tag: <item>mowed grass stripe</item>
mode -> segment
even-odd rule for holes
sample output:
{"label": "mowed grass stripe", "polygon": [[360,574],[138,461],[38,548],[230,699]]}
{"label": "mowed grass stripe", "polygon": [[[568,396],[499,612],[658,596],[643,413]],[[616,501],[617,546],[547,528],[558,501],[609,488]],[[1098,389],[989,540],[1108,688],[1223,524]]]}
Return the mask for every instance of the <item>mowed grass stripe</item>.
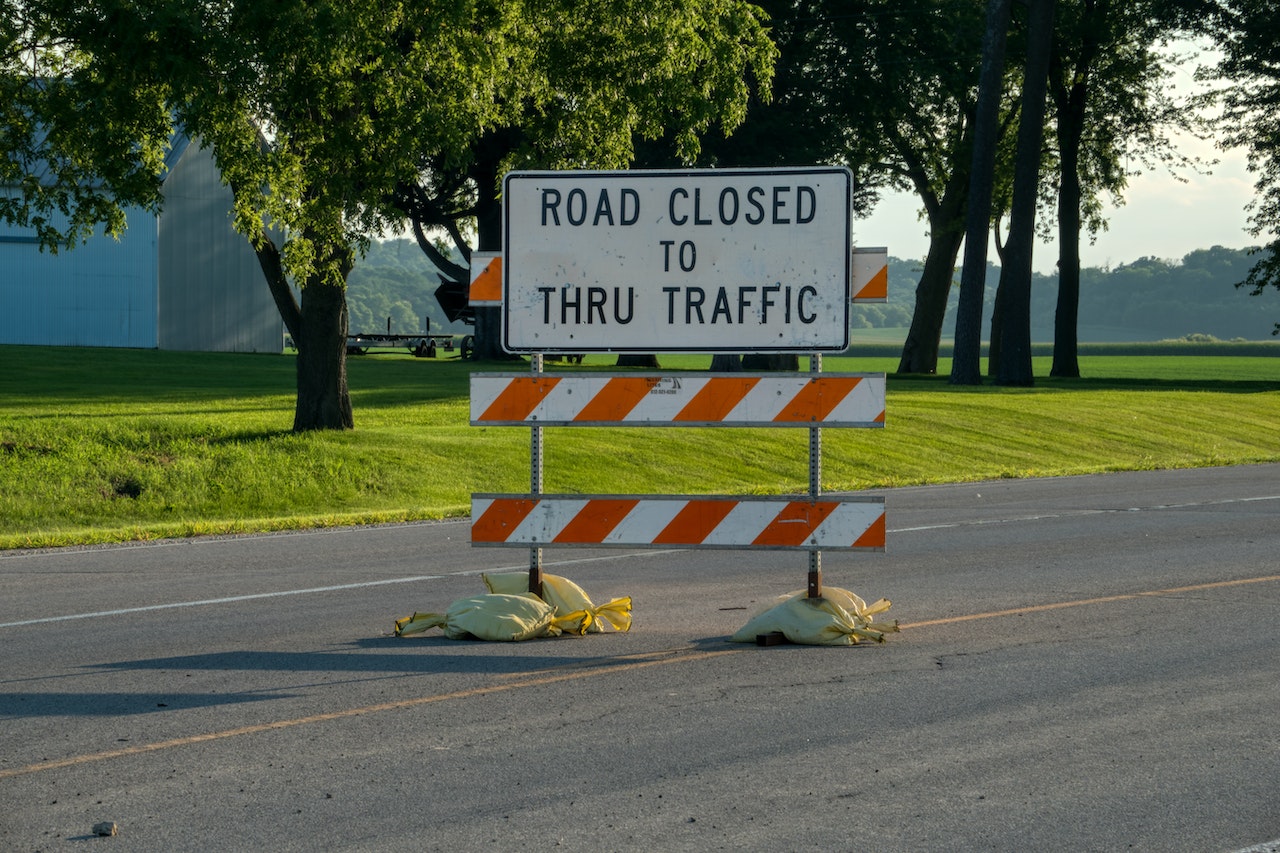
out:
{"label": "mowed grass stripe", "polygon": [[[519,370],[519,363],[481,364],[389,354],[350,358],[349,369],[356,430],[293,435],[294,359],[290,356],[0,346],[0,548],[36,547],[456,517],[467,514],[472,492],[522,492],[528,485],[528,429],[469,426],[468,381],[471,369]],[[845,491],[945,482],[1280,461],[1280,358],[1258,356],[1085,356],[1080,380],[1048,379],[1048,359],[1036,359],[1037,384],[1033,388],[952,387],[945,359],[936,377],[889,377],[885,429],[824,429],[823,489]],[[806,429],[547,428],[544,491],[576,493],[784,494],[808,491]],[[892,371],[897,360],[826,356],[823,372]],[[663,370],[708,369],[709,357],[662,356]],[[582,369],[608,368],[612,357],[589,357]]]}

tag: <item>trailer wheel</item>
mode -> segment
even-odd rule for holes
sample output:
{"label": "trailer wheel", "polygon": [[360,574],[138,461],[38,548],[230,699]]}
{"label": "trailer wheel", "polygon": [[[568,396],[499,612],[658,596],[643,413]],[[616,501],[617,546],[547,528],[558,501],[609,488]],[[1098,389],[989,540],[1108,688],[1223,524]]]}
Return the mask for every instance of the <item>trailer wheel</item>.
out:
{"label": "trailer wheel", "polygon": [[461,359],[466,360],[472,358],[474,351],[474,335],[467,335],[463,337],[461,344]]}

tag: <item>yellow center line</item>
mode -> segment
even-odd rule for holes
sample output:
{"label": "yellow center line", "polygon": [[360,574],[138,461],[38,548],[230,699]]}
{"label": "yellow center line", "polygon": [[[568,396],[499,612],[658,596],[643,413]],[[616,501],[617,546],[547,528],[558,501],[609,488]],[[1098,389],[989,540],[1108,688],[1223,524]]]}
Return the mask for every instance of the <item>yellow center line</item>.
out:
{"label": "yellow center line", "polygon": [[[634,653],[586,661],[576,661],[532,671],[495,674],[494,678],[503,679],[526,678],[554,673],[561,673],[571,670],[583,674],[596,674],[601,671],[612,672],[618,664],[627,664],[633,662],[656,663],[671,663],[680,660],[698,659],[682,655],[683,649],[665,649],[657,651]],[[729,649],[716,652],[716,654],[723,654],[741,649]]]}
{"label": "yellow center line", "polygon": [[400,710],[440,702],[470,698],[519,689],[546,685],[606,674],[613,674],[672,663],[702,660],[735,653],[742,649],[728,649],[676,655],[654,660],[640,660],[557,674],[544,674],[518,681],[372,705],[291,719],[251,725],[130,747],[76,756],[0,771],[0,780],[50,770],[71,767],[118,758],[149,753],[176,747],[192,745],[270,731],[394,710]]}
{"label": "yellow center line", "polygon": [[[676,649],[619,656],[614,664],[590,664],[564,672],[562,667],[517,675],[518,680],[446,693],[393,701],[309,716],[252,725],[50,761],[0,771],[0,780],[53,770],[253,734],[413,707],[510,691],[671,664],[705,660],[742,652],[752,646],[686,653]],[[1280,581],[1278,574],[1274,575],[1082,599],[950,617],[902,624],[902,630],[953,624],[971,621],[1161,596],[1173,595],[1259,583]]]}

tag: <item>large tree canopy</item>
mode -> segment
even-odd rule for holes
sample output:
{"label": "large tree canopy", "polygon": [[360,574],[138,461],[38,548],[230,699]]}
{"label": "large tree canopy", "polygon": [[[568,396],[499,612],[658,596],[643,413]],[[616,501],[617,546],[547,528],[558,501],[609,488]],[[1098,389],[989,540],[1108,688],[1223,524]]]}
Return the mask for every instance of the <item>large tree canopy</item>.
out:
{"label": "large tree canopy", "polygon": [[69,44],[47,9],[18,0],[0,0],[0,220],[31,230],[43,248],[53,251],[74,246],[100,229],[118,235],[126,225],[123,207],[134,204],[155,210],[158,205],[164,153],[169,140],[169,118],[154,87],[136,87],[107,73],[90,57]]}
{"label": "large tree canopy", "polygon": [[885,176],[893,187],[913,189],[920,201],[929,225],[929,247],[917,289],[913,317],[898,368],[901,373],[935,373],[942,326],[956,262],[963,238],[985,17],[983,3],[966,0],[932,0],[921,5],[878,2],[859,5],[859,14],[849,14],[841,3],[825,3],[834,40],[847,59],[847,80],[833,100],[847,120],[849,159]]}
{"label": "large tree canopy", "polygon": [[[1173,143],[1175,131],[1204,138],[1207,127],[1198,110],[1202,96],[1175,97],[1172,84],[1175,66],[1186,57],[1170,55],[1165,48],[1174,34],[1187,29],[1190,7],[1199,0],[1142,0],[1123,4],[1112,0],[1075,0],[1057,3],[1052,47],[1037,54],[1049,58],[1049,124],[1043,149],[1018,158],[1028,166],[1039,160],[1044,164],[1035,232],[1045,238],[1055,220],[1058,227],[1060,288],[1056,313],[1053,376],[1079,376],[1076,341],[1080,274],[1079,244],[1084,234],[1093,235],[1106,228],[1105,205],[1108,200],[1120,203],[1129,178],[1139,169],[1164,168],[1174,173],[1197,165],[1196,160],[1179,152]],[[982,381],[976,365],[981,329],[975,310],[980,307],[986,256],[976,244],[966,248],[965,288],[960,297],[967,310],[957,321],[952,381],[973,385]],[[1013,259],[1007,247],[1002,280],[1024,290],[1029,284],[1028,247],[1020,247],[1019,275],[1012,277]],[[992,322],[992,373],[998,372],[1004,323]],[[997,199],[989,210],[971,210],[977,223],[1008,210],[1010,198]],[[1028,317],[1022,310],[1011,330],[1024,340]],[[1029,365],[1023,352],[1019,379],[1029,379]],[[1015,89],[1024,88],[1015,75]],[[998,310],[1001,321],[1009,317]]]}
{"label": "large tree canopy", "polygon": [[1057,160],[1057,217],[1059,244],[1060,297],[1056,313],[1053,376],[1079,377],[1077,354],[1077,321],[1080,274],[1079,244],[1085,232],[1091,236],[1106,228],[1104,200],[1119,201],[1135,167],[1167,169],[1173,173],[1196,166],[1195,160],[1178,151],[1172,140],[1177,133],[1203,138],[1209,133],[1200,112],[1203,96],[1177,97],[1171,81],[1186,58],[1166,52],[1168,41],[1184,27],[1182,4],[1168,0],[1081,0],[1060,4],[1049,79]]}
{"label": "large tree canopy", "polygon": [[[294,429],[343,428],[353,425],[345,370],[346,316],[343,292],[345,277],[363,241],[390,220],[387,201],[399,177],[411,172],[424,150],[458,159],[481,127],[498,119],[535,50],[520,37],[518,7],[500,2],[429,4],[359,0],[252,2],[245,0],[17,0],[34,34],[48,33],[52,55],[70,63],[74,95],[90,99],[101,89],[133,93],[142,115],[157,116],[165,133],[177,126],[209,148],[234,194],[236,227],[252,242],[284,320],[298,347],[298,391]],[[90,128],[103,124],[105,136],[148,156],[154,127],[136,128],[114,119],[115,100],[85,103]],[[34,116],[56,133],[64,106],[49,99],[33,104]],[[85,169],[110,175],[115,163],[92,148]],[[142,160],[147,173],[158,173],[150,159]]]}
{"label": "large tree canopy", "polygon": [[[767,95],[776,51],[767,36],[759,9],[738,0],[595,0],[585,3],[548,3],[529,6],[522,22],[526,37],[539,46],[507,117],[486,128],[460,160],[424,154],[418,174],[400,185],[396,203],[409,220],[423,250],[438,264],[455,293],[465,292],[466,269],[443,258],[427,235],[432,228],[445,231],[465,258],[473,247],[492,252],[501,249],[499,182],[504,171],[516,168],[623,168],[633,163],[638,142],[662,139],[676,157],[687,162],[698,156],[704,134],[725,135],[743,120],[750,91]],[[477,352],[483,357],[501,356],[494,318],[477,311]]]}
{"label": "large tree canopy", "polygon": [[[1215,34],[1223,56],[1218,70],[1220,79],[1226,83],[1223,120],[1227,130],[1225,144],[1245,147],[1248,151],[1250,169],[1255,173],[1258,197],[1252,211],[1253,234],[1265,238],[1266,245],[1244,283],[1258,294],[1268,287],[1280,288],[1280,42],[1276,37],[1280,22],[1280,8],[1271,0],[1220,0]],[[1275,333],[1280,334],[1280,322]]]}
{"label": "large tree canopy", "polygon": [[633,133],[656,135],[669,127],[687,147],[714,118],[732,126],[745,108],[747,65],[766,78],[772,53],[753,8],[739,0],[641,2],[637,0],[460,0],[448,3],[377,0],[7,0],[35,10],[67,56],[84,57],[95,78],[134,93],[208,146],[234,193],[236,225],[254,245],[281,314],[298,348],[298,393],[294,429],[348,428],[353,422],[345,368],[347,321],[343,286],[356,254],[373,235],[402,222],[401,191],[430,165],[443,170],[468,169],[486,136],[504,129],[538,128],[510,151],[513,155],[539,139],[556,165],[587,163],[587,152],[605,152],[610,163],[626,163]]}

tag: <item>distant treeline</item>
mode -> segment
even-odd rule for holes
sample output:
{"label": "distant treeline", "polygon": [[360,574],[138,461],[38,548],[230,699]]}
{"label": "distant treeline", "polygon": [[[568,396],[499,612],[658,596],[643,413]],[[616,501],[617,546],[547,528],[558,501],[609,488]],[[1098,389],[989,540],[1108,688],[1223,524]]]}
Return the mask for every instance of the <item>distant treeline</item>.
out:
{"label": "distant treeline", "polygon": [[389,317],[392,334],[417,334],[425,332],[424,319],[429,317],[431,333],[447,332],[464,333],[470,330],[462,324],[449,324],[435,297],[435,291],[440,284],[437,270],[414,240],[396,239],[374,243],[365,257],[358,259],[348,279],[349,330],[353,333],[387,333]]}
{"label": "distant treeline", "polygon": [[[1280,323],[1280,291],[1268,291],[1256,297],[1234,285],[1243,280],[1258,258],[1247,250],[1216,247],[1191,251],[1179,261],[1146,258],[1108,268],[1090,267],[1082,270],[1078,328],[1080,341],[1109,342],[1150,341],[1206,336],[1222,340],[1270,340],[1276,323]],[[921,262],[889,258],[889,301],[886,305],[855,306],[855,328],[908,326]],[[1035,274],[1032,286],[1032,338],[1036,341],[1052,341],[1058,289],[1058,276]],[[984,294],[984,339],[989,325],[1000,269],[990,264]],[[958,269],[943,332],[948,336],[953,330],[959,278]]]}
{"label": "distant treeline", "polygon": [[[1179,261],[1146,258],[1109,268],[1087,268],[1082,271],[1079,335],[1081,341],[1108,342],[1155,341],[1201,335],[1223,340],[1269,340],[1276,323],[1280,322],[1280,291],[1269,291],[1257,297],[1233,285],[1243,280],[1257,259],[1246,250],[1217,247],[1190,252]],[[400,239],[374,243],[366,256],[358,261],[347,282],[351,332],[386,332],[389,317],[393,334],[414,334],[424,332],[424,318],[430,318],[431,331],[464,333],[468,327],[448,324],[433,294],[439,285],[438,272],[413,240]],[[890,257],[888,302],[853,307],[853,328],[906,328],[910,323],[921,262]],[[1052,341],[1058,277],[1036,274],[1032,285],[1032,336],[1035,341]],[[989,324],[1000,268],[991,264],[984,293],[984,321]],[[952,333],[958,286],[953,289],[944,334]]]}

